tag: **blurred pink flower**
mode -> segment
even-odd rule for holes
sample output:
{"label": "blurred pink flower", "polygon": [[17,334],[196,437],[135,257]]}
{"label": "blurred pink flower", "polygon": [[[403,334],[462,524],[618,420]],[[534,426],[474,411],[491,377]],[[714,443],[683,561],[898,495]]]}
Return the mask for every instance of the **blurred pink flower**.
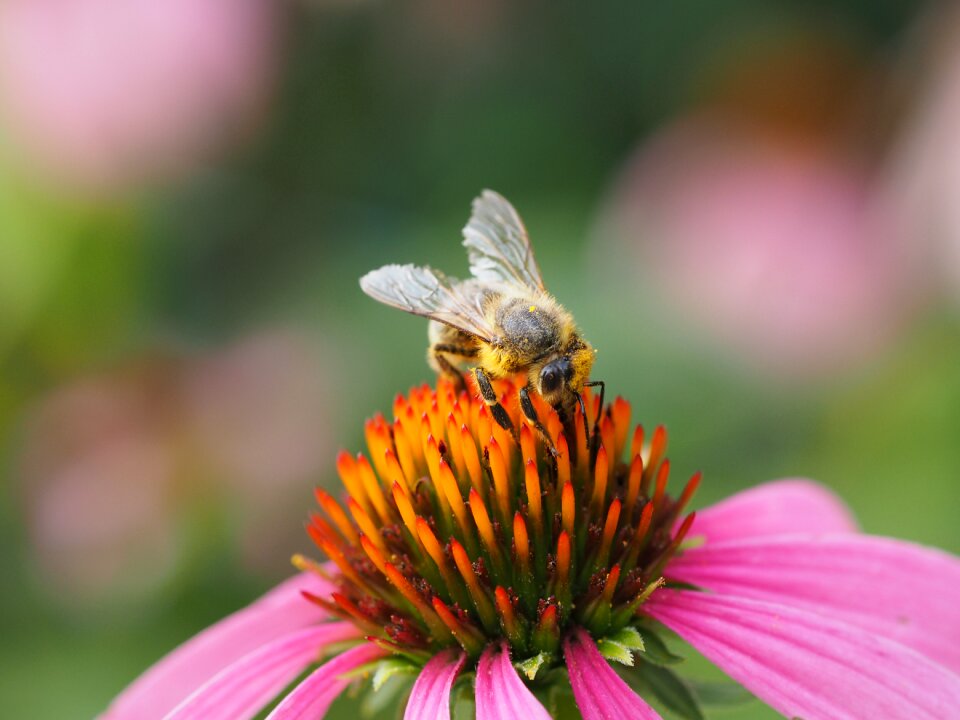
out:
{"label": "blurred pink flower", "polygon": [[26,499],[28,528],[39,571],[59,591],[68,592],[74,600],[92,600],[107,592],[133,596],[150,590],[173,569],[179,556],[176,535],[170,530],[177,501],[173,477],[178,463],[169,432],[171,375],[175,370],[167,361],[155,360],[109,377],[89,378],[54,392],[35,409],[27,424],[19,472]]}
{"label": "blurred pink flower", "polygon": [[201,507],[222,507],[240,536],[241,558],[249,568],[271,576],[283,567],[282,559],[301,546],[298,505],[303,489],[310,486],[329,451],[327,428],[330,398],[322,382],[325,375],[317,350],[306,340],[290,333],[271,332],[250,337],[222,351],[196,357],[156,357],[56,390],[38,405],[27,423],[19,471],[27,505],[28,528],[40,571],[50,586],[79,600],[138,596],[165,581],[188,549],[183,528]]}
{"label": "blurred pink flower", "polygon": [[27,161],[47,174],[87,191],[119,190],[125,184],[152,181],[194,166],[216,147],[243,134],[261,109],[273,74],[277,4],[266,0],[135,0],[7,0],[0,5],[0,101]]}
{"label": "blurred pink flower", "polygon": [[957,142],[957,129],[960,124],[960,12],[954,6],[936,5],[933,11],[922,18],[915,47],[922,47],[923,57],[908,53],[905,58],[913,72],[907,74],[913,95],[911,107],[885,168],[883,191],[883,202],[888,212],[890,229],[906,242],[922,249],[928,265],[928,276],[946,284],[949,292],[960,302],[960,204],[956,201],[960,191],[960,146]]}
{"label": "blurred pink flower", "polygon": [[630,162],[614,191],[612,216],[617,237],[632,248],[634,267],[664,305],[750,367],[781,376],[811,375],[836,370],[864,358],[892,333],[905,312],[908,274],[902,246],[895,245],[876,223],[870,178],[861,169],[819,144],[771,136],[746,123],[721,115],[707,114],[673,123],[645,145]]}
{"label": "blurred pink flower", "polygon": [[312,485],[332,451],[330,430],[332,387],[318,349],[302,336],[273,331],[246,338],[225,351],[197,359],[184,377],[184,402],[193,437],[213,465],[224,489],[235,502],[242,529],[240,544],[242,556],[250,566],[264,570],[274,567],[277,558],[297,546],[303,532],[287,521],[298,516],[299,499],[303,488]]}

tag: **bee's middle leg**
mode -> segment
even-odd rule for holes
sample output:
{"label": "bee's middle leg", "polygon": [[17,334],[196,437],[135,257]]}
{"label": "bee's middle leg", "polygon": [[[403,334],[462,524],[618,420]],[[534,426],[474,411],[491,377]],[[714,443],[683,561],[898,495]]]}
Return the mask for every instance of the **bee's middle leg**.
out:
{"label": "bee's middle leg", "polygon": [[473,347],[463,346],[447,343],[436,343],[430,346],[430,356],[438,372],[450,378],[455,384],[455,388],[458,395],[467,389],[463,373],[447,358],[447,354],[471,359],[477,355],[477,349]]}
{"label": "bee's middle leg", "polygon": [[517,439],[517,431],[508,413],[499,400],[495,390],[489,377],[482,368],[478,367],[474,369],[474,373],[482,398],[490,410],[493,417],[502,428],[508,431]]}

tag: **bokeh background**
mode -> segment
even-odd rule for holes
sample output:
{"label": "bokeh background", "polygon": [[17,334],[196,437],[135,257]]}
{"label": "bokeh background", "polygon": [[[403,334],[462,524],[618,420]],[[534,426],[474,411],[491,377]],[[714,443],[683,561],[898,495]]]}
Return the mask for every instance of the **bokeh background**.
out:
{"label": "bokeh background", "polygon": [[[960,17],[952,5],[891,0],[596,2],[291,0],[2,0],[0,15],[0,717],[90,718],[153,659],[290,573],[290,553],[309,549],[301,531],[314,484],[334,484],[333,452],[361,447],[363,417],[389,407],[394,394],[426,379],[425,323],[378,305],[360,293],[356,278],[390,260],[431,263],[456,275],[467,271],[459,236],[473,197],[486,186],[510,197],[527,222],[546,280],[599,349],[595,375],[632,401],[640,421],[669,426],[674,467],[681,476],[704,470],[700,505],[775,476],[808,475],[830,485],[850,503],[866,530],[960,551]],[[755,703],[714,717],[769,718],[774,714]]]}

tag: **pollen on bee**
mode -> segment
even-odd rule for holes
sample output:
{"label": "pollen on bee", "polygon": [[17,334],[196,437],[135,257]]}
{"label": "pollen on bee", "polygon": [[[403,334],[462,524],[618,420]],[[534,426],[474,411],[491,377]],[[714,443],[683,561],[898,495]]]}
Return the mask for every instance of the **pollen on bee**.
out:
{"label": "pollen on bee", "polygon": [[536,311],[536,307],[535,305],[531,305],[529,308],[529,312],[531,312],[532,313]]}

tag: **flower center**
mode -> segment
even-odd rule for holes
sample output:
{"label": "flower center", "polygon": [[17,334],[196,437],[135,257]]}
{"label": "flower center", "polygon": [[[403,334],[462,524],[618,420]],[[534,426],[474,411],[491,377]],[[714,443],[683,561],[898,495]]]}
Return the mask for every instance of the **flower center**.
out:
{"label": "flower center", "polygon": [[[506,638],[516,659],[556,653],[567,629],[585,627],[594,638],[612,635],[633,622],[639,606],[662,582],[662,571],[691,525],[693,514],[680,521],[680,515],[700,481],[697,473],[675,501],[666,492],[670,462],[664,458],[667,434],[658,426],[646,444],[642,425],[630,432],[630,405],[620,397],[602,409],[599,398],[585,393],[586,418],[578,407],[567,425],[538,397],[532,398],[554,449],[519,417],[518,385],[511,380],[496,383],[501,402],[519,431],[517,438],[494,422],[486,405],[468,392],[456,393],[453,384],[441,379],[435,390],[425,385],[395,398],[392,423],[379,414],[364,425],[369,456],[340,453],[336,464],[347,493],[345,507],[319,488],[315,493],[323,513],[313,513],[306,530],[337,568],[332,577],[339,589],[328,597],[310,597],[331,612],[358,625],[371,640],[390,650],[423,661],[442,648],[460,646],[475,660],[491,640]],[[298,557],[296,563],[320,569],[316,564]]]}

